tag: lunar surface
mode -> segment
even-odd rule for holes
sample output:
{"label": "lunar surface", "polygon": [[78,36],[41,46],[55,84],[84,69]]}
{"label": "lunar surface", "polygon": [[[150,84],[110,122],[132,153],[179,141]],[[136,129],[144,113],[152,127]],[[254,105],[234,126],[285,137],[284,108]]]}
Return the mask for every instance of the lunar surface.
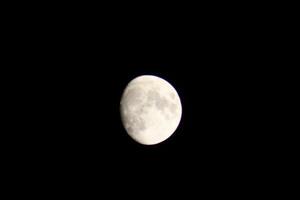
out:
{"label": "lunar surface", "polygon": [[161,78],[150,75],[144,75],[136,78],[129,82],[123,93],[120,104],[121,120],[129,136],[139,143],[146,145],[153,145],[162,142],[171,136],[177,128],[181,119],[182,109],[180,98],[176,91],[171,84]]}

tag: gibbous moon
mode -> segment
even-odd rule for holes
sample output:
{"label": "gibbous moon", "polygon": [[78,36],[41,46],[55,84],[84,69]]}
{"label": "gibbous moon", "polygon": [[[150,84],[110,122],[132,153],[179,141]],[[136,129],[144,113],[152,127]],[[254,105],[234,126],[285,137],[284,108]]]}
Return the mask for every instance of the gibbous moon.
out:
{"label": "gibbous moon", "polygon": [[178,94],[171,84],[161,78],[150,75],[144,75],[136,78],[129,82],[123,93],[120,104],[121,120],[129,136],[137,142],[146,145],[153,145],[164,141],[174,133],[178,126],[181,119],[182,111],[181,101]]}

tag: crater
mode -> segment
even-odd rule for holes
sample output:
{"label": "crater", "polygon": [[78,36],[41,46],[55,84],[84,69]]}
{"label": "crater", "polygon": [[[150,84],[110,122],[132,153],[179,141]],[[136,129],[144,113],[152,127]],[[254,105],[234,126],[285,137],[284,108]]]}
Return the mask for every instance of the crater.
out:
{"label": "crater", "polygon": [[160,96],[159,92],[158,92],[154,90],[150,90],[147,94],[148,97],[147,98],[148,106],[149,104],[151,105],[155,104],[155,105],[159,110],[163,111],[169,104],[168,100],[165,98]]}
{"label": "crater", "polygon": [[147,106],[148,107],[149,107],[148,104],[144,104],[142,105],[137,109],[136,113],[139,115],[143,114],[147,114],[148,112]]}
{"label": "crater", "polygon": [[164,111],[164,109],[169,105],[169,101],[168,103],[167,99],[163,98],[159,98],[155,101],[157,102],[155,103],[157,108],[162,111]]}
{"label": "crater", "polygon": [[174,92],[170,92],[169,95],[170,96],[172,100],[174,100],[176,95],[175,94]]}
{"label": "crater", "polygon": [[169,107],[169,111],[174,114],[178,111],[178,107],[177,104],[173,103],[171,103]]}
{"label": "crater", "polygon": [[126,105],[131,104],[137,104],[141,102],[142,101],[142,97],[141,90],[139,87],[135,87],[137,88],[130,89],[127,91],[125,95],[123,100]]}
{"label": "crater", "polygon": [[154,104],[155,101],[160,98],[160,96],[158,92],[154,90],[150,90],[149,92],[148,90],[147,97],[147,102],[151,104]]}
{"label": "crater", "polygon": [[142,118],[137,115],[132,115],[134,116],[126,116],[128,117],[125,123],[127,128],[127,131],[131,134],[140,133],[138,132],[142,131],[146,129],[145,121]]}

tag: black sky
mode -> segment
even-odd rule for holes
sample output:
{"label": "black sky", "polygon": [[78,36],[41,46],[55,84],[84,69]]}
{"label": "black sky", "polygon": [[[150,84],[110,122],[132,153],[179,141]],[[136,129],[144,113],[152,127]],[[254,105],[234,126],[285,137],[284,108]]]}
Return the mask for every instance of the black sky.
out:
{"label": "black sky", "polygon": [[[150,19],[129,23],[138,16],[124,18],[101,14],[94,11],[82,16],[77,13],[73,19],[70,15],[62,14],[58,17],[38,17],[34,16],[27,19],[19,18],[19,29],[13,35],[18,55],[10,63],[13,78],[18,82],[10,82],[16,89],[13,93],[18,96],[13,101],[20,124],[13,126],[18,132],[13,135],[15,148],[9,150],[15,154],[16,170],[23,166],[21,174],[34,174],[41,182],[49,180],[55,184],[80,185],[84,182],[99,188],[103,182],[109,187],[121,188],[133,181],[132,187],[150,186],[154,182],[159,191],[166,185],[180,191],[181,185],[190,184],[208,191],[230,188],[244,188],[238,183],[245,183],[250,180],[258,183],[258,175],[268,170],[264,165],[270,157],[266,142],[269,137],[262,125],[267,120],[265,106],[269,104],[263,97],[269,91],[264,78],[271,72],[267,66],[265,49],[268,42],[265,38],[263,22],[254,24],[258,20],[242,14],[239,10],[235,14],[213,10],[204,12],[199,11],[186,12],[185,18],[166,14],[161,22],[152,24]],[[170,82],[177,90],[182,102],[182,119],[178,128],[171,138],[160,144],[152,146],[146,146],[135,143],[126,133],[121,123],[119,108],[122,93],[128,82],[139,75],[156,75]],[[23,33],[19,38],[18,31]]]}

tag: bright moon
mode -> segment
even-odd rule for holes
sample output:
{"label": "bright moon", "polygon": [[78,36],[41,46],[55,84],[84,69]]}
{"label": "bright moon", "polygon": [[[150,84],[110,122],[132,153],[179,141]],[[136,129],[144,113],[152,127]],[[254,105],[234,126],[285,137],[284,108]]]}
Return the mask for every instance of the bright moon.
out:
{"label": "bright moon", "polygon": [[120,105],[120,109],[122,122],[129,136],[139,143],[146,145],[153,145],[162,142],[171,136],[177,128],[181,119],[182,109],[180,98],[176,91],[171,84],[161,78],[150,75],[144,75],[136,78],[129,82],[123,93]]}

